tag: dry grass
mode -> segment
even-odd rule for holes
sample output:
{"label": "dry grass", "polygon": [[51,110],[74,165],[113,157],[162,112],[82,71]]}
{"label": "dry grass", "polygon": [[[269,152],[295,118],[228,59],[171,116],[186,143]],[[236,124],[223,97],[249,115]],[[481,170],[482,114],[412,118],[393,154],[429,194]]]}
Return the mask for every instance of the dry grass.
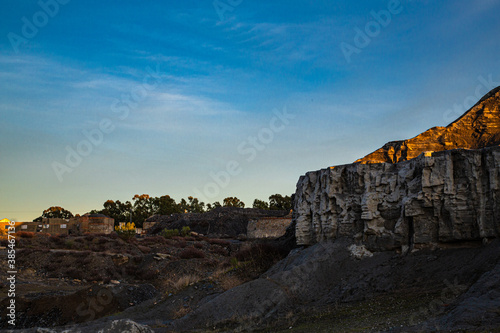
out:
{"label": "dry grass", "polygon": [[181,277],[175,282],[173,284],[173,288],[177,290],[180,290],[185,288],[191,285],[200,281],[201,279],[199,276],[190,274],[189,275],[185,275]]}
{"label": "dry grass", "polygon": [[220,267],[216,270],[213,273],[209,278],[213,281],[217,281],[219,282],[221,287],[226,291],[238,286],[244,283],[245,281],[235,274],[233,274],[232,270],[233,269]]}
{"label": "dry grass", "polygon": [[232,289],[244,283],[245,281],[241,279],[237,276],[232,274],[226,274],[219,279],[220,285],[223,289],[225,291]]}
{"label": "dry grass", "polygon": [[192,311],[191,308],[187,307],[184,307],[182,304],[181,306],[173,315],[173,319],[177,319],[181,318],[185,316]]}

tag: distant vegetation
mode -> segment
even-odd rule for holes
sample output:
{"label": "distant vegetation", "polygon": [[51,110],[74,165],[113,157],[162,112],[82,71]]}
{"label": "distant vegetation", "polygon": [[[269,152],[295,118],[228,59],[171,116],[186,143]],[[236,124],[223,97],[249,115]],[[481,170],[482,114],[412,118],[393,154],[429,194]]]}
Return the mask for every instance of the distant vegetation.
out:
{"label": "distant vegetation", "polygon": [[173,237],[180,236],[185,237],[189,235],[191,231],[190,227],[188,226],[184,226],[181,230],[180,232],[179,229],[165,229],[159,234],[162,236],[168,239],[172,238]]}
{"label": "distant vegetation", "polygon": [[[246,204],[236,197],[228,197],[224,199],[222,205],[220,202],[208,203],[200,202],[198,198],[190,196],[186,199],[182,198],[178,203],[168,195],[157,197],[152,197],[147,194],[140,195],[136,194],[131,201],[122,202],[119,200],[107,200],[103,205],[103,209],[90,211],[89,214],[103,214],[114,219],[116,224],[132,220],[138,228],[142,227],[145,220],[152,215],[167,215],[179,213],[200,213],[207,212],[219,207],[233,207],[244,208]],[[279,194],[270,195],[268,202],[259,199],[255,199],[252,207],[267,210],[288,210],[292,209],[292,201],[290,196],[283,196]],[[35,221],[40,221],[44,218],[63,218],[67,219],[74,216],[71,212],[61,207],[55,206],[47,209]]]}
{"label": "distant vegetation", "polygon": [[64,209],[64,208],[57,206],[53,206],[43,211],[41,216],[32,221],[37,222],[42,221],[43,218],[61,218],[68,219],[73,217],[73,214],[69,211]]}

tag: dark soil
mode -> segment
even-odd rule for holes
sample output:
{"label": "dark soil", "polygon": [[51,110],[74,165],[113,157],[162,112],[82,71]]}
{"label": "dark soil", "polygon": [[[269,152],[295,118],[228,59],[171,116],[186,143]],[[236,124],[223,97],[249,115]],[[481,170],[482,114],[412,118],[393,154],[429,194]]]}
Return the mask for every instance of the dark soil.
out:
{"label": "dark soil", "polygon": [[[16,279],[16,305],[17,319],[16,328],[39,327],[51,327],[89,321],[119,313],[129,308],[135,309],[138,305],[148,300],[160,305],[168,300],[169,306],[165,313],[169,319],[179,318],[187,314],[206,296],[220,293],[257,277],[289,252],[276,249],[271,245],[195,236],[166,238],[159,236],[151,236],[124,241],[115,235],[51,236],[37,234],[33,237],[17,239],[16,265],[18,272]],[[235,257],[240,257],[254,247],[271,248],[277,256],[270,259],[268,255],[258,254],[240,261]],[[7,283],[0,283],[0,307],[5,308],[10,300],[7,296],[8,288]],[[0,263],[6,267],[7,253],[4,249],[0,254]],[[1,316],[0,328],[8,328],[6,316]],[[6,271],[0,273],[1,280],[6,282]]]}
{"label": "dark soil", "polygon": [[[453,332],[500,331],[500,241],[496,240],[487,245],[465,244],[448,249],[418,251],[405,255],[392,252],[374,253],[373,257],[357,259],[348,251],[349,241],[343,240],[293,250],[287,257],[268,269],[281,256],[279,242],[260,244],[196,237],[165,240],[154,237],[129,243],[131,252],[144,246],[151,249],[140,255],[131,256],[128,262],[116,253],[91,253],[100,257],[107,254],[115,267],[135,266],[138,271],[153,272],[149,280],[133,274],[122,277],[120,284],[76,281],[66,278],[47,278],[42,268],[40,275],[36,270],[45,266],[43,258],[54,255],[53,251],[41,250],[30,253],[30,257],[39,258],[40,263],[23,269],[20,289],[24,289],[23,304],[29,313],[20,320],[25,326],[38,325],[47,326],[89,320],[93,316],[85,311],[93,309],[98,320],[81,324],[68,332],[83,330],[96,331],[115,320],[130,319],[157,332],[394,332],[449,331]],[[202,252],[205,258],[180,259],[180,255],[188,247]],[[37,293],[35,284],[48,288]],[[112,293],[111,301],[103,306],[108,300],[105,296],[107,292]],[[95,311],[95,304],[101,305],[103,310]],[[62,260],[62,266],[70,262]],[[54,332],[62,332],[63,328],[59,328]],[[71,251],[65,256],[72,257]]]}

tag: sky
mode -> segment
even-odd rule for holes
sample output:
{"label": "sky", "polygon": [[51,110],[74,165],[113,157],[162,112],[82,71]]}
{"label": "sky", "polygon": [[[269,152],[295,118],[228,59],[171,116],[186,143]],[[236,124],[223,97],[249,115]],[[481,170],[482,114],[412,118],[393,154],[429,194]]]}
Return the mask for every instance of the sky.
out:
{"label": "sky", "polygon": [[299,177],[309,171],[349,163],[373,151],[389,141],[410,138],[431,127],[448,125],[490,89],[500,85],[500,0],[287,1],[235,0],[180,1],[2,0],[0,10],[0,217],[29,222],[51,206],[61,206],[78,215],[101,207],[106,200],[131,200],[135,194],[169,195],[178,201],[191,195],[207,203],[235,195],[250,206],[255,198],[266,200],[272,194],[292,195]]}

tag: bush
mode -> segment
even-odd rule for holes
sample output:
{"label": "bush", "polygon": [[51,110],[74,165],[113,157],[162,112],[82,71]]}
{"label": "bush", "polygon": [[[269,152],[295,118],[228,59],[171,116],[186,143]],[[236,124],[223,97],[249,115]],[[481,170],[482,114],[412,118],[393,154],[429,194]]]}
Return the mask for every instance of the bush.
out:
{"label": "bush", "polygon": [[178,241],[174,244],[173,245],[174,247],[179,248],[184,248],[188,245],[187,244],[184,240],[179,240],[181,241]]}
{"label": "bush", "polygon": [[222,246],[226,246],[230,245],[230,242],[226,240],[218,239],[208,239],[208,241],[210,244],[214,244]]}
{"label": "bush", "polygon": [[126,225],[122,226],[117,226],[116,225],[115,230],[119,237],[127,241],[133,238],[136,234],[136,228],[134,223],[126,223]]}
{"label": "bush", "polygon": [[161,236],[149,236],[151,237],[147,237],[140,241],[140,244],[147,246],[159,244],[164,244],[167,242],[165,238]]}
{"label": "bush", "polygon": [[165,229],[161,231],[160,235],[168,239],[173,237],[181,235],[178,229]]}
{"label": "bush", "polygon": [[200,258],[204,258],[205,256],[203,252],[197,249],[193,248],[187,248],[180,253],[179,256],[182,259],[189,259]]}
{"label": "bush", "polygon": [[194,247],[198,249],[202,249],[203,247],[203,243],[196,243],[195,242]]}
{"label": "bush", "polygon": [[216,254],[223,256],[228,256],[228,251],[224,248],[218,247],[220,246],[210,247],[210,252]]}
{"label": "bush", "polygon": [[50,235],[49,240],[54,243],[59,244],[62,242],[62,239],[56,235],[55,236],[51,236]]}
{"label": "bush", "polygon": [[189,226],[184,226],[181,231],[181,236],[185,237],[189,235],[190,235],[191,230]]}
{"label": "bush", "polygon": [[34,232],[20,231],[16,233],[17,236],[21,238],[33,238],[34,236]]}

